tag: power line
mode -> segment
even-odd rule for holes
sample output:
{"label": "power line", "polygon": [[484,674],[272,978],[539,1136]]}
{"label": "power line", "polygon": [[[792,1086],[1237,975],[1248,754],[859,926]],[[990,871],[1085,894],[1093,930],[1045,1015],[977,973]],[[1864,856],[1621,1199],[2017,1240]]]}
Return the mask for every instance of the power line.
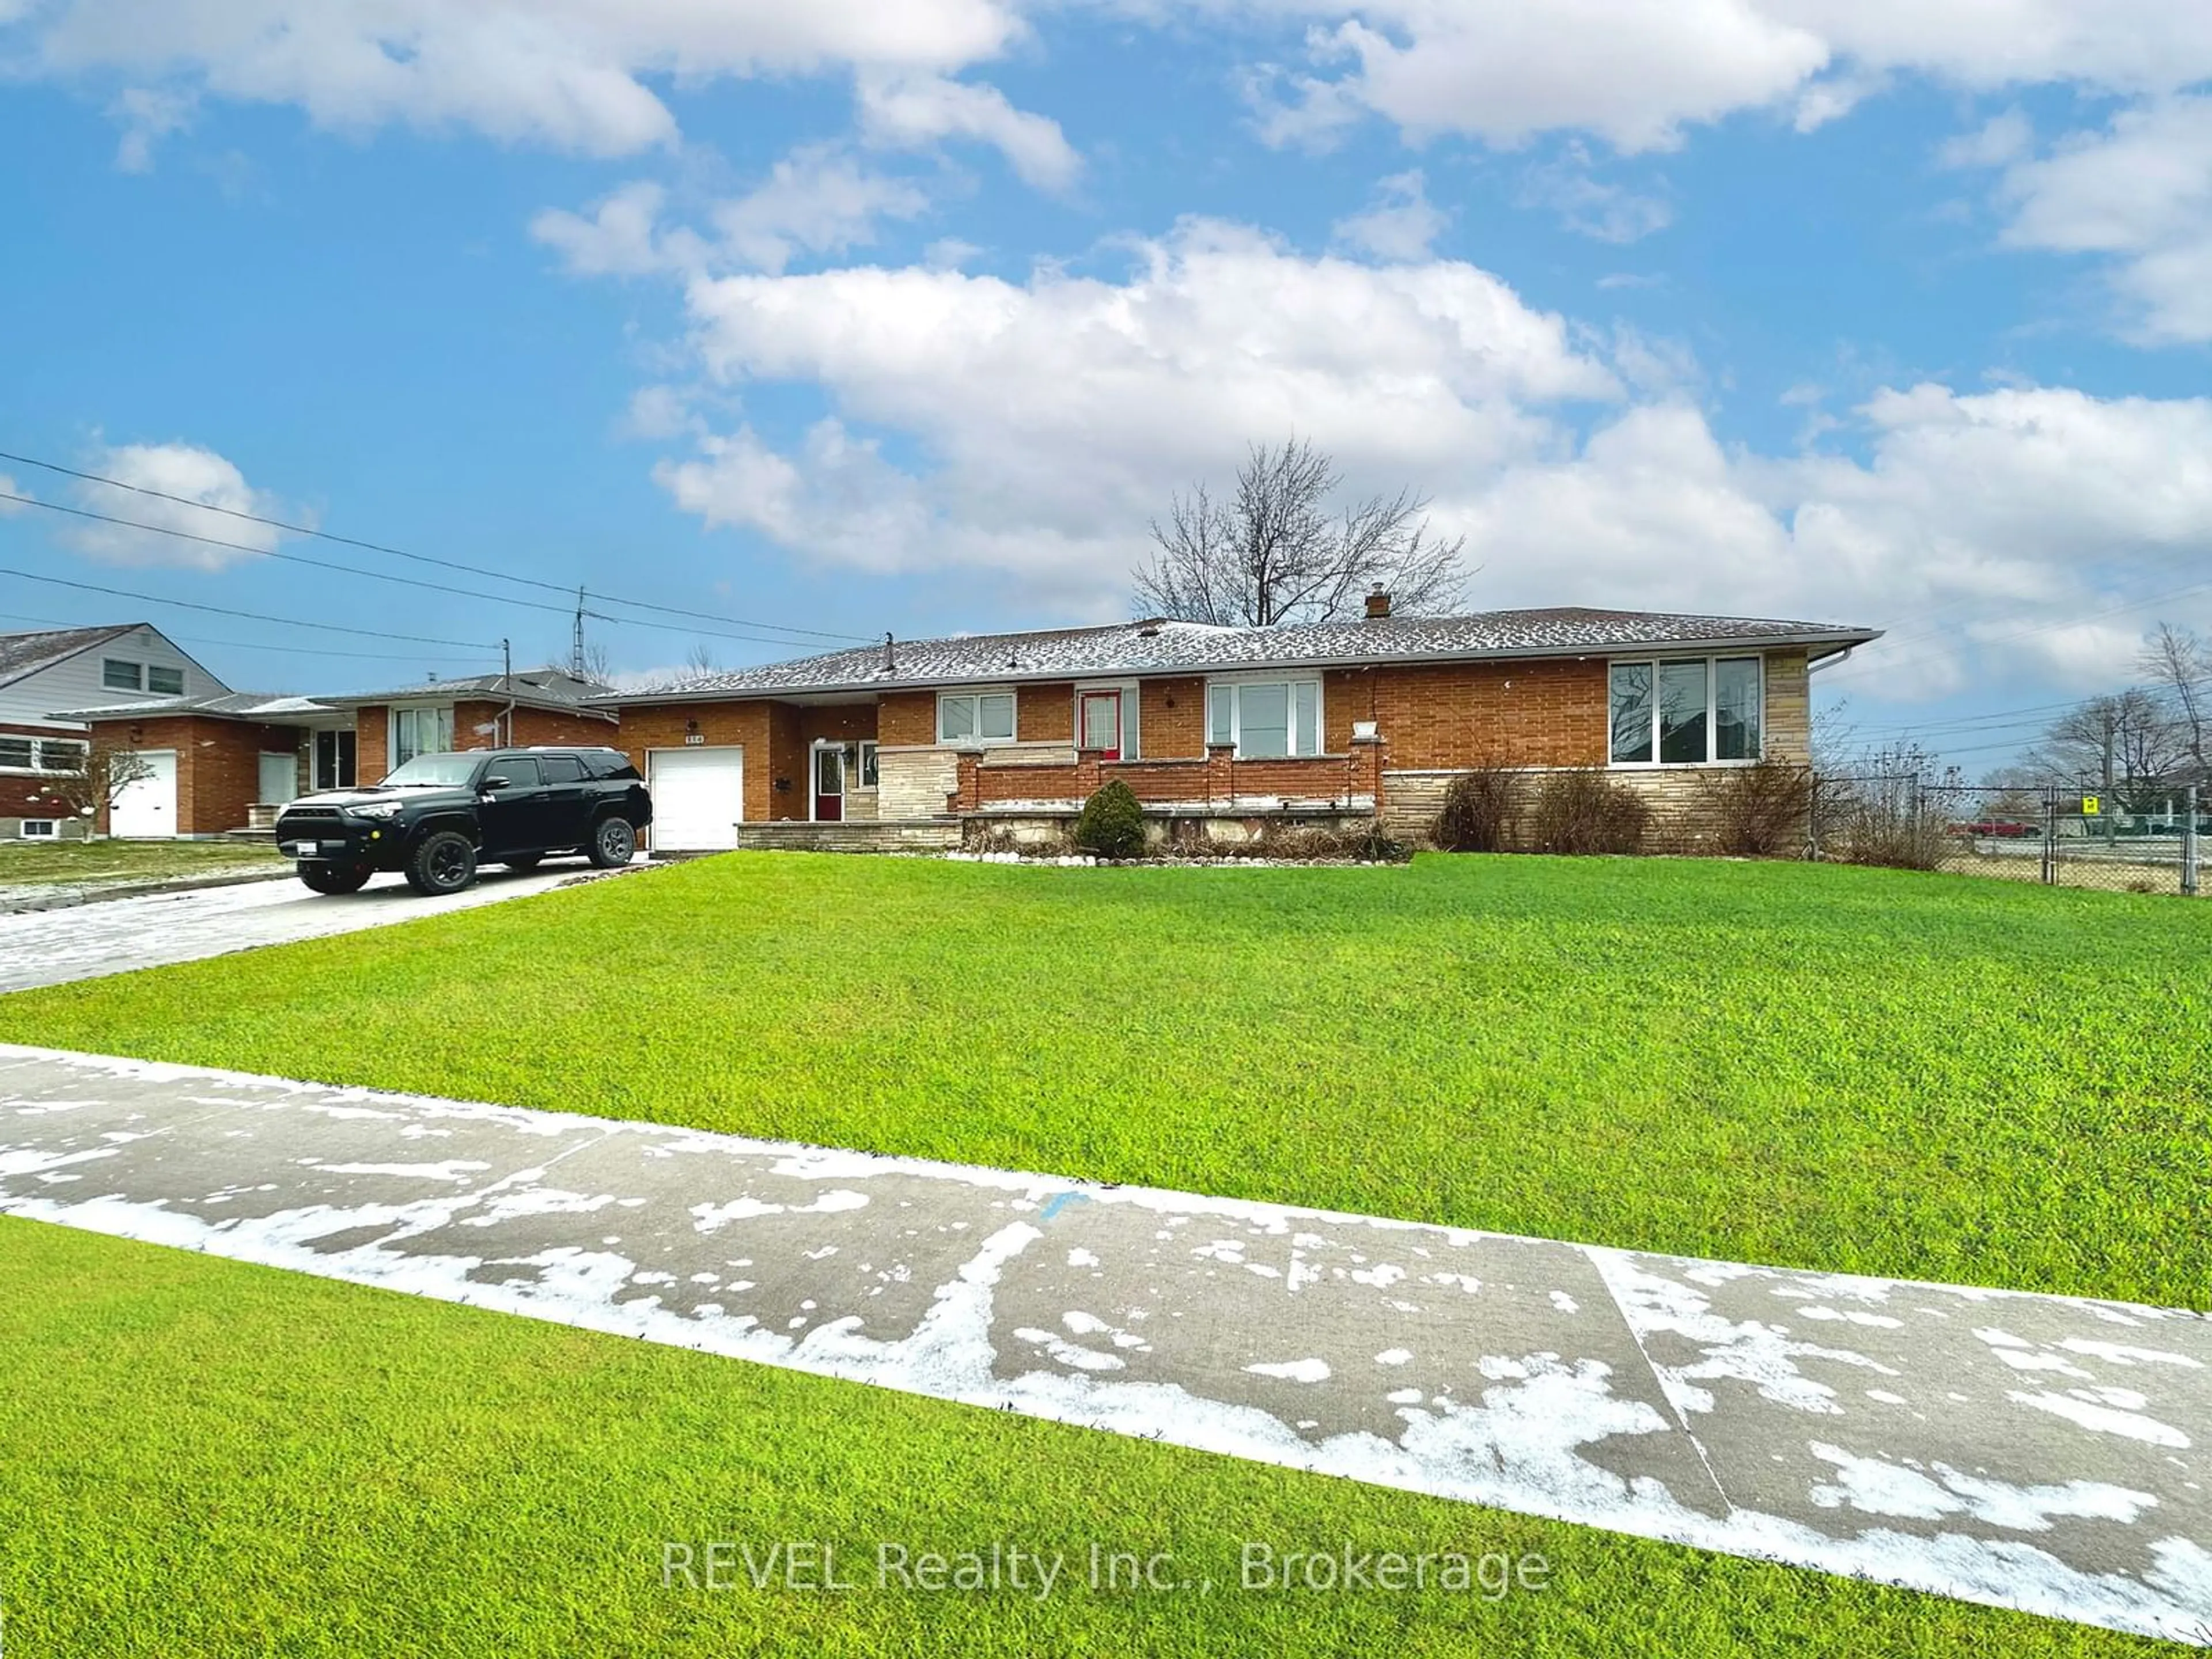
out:
{"label": "power line", "polygon": [[88,584],[39,574],[0,566],[0,574],[150,604],[173,606],[283,626],[313,629],[368,637],[448,647],[471,651],[493,652],[499,647],[489,644],[368,629],[338,624],[289,618]]}
{"label": "power line", "polygon": [[[0,451],[0,459],[273,528],[286,533],[317,538],[339,544],[480,576],[566,594],[564,585],[424,555],[235,508],[216,506],[161,490],[24,455]],[[721,616],[600,594],[603,602],[732,626],[860,644],[872,644],[873,638]],[[32,501],[33,498],[10,496],[11,500]]]}
{"label": "power line", "polygon": [[[320,646],[290,645],[220,640],[180,634],[166,634],[174,642],[204,647],[298,653],[311,650],[316,656],[375,660],[482,665],[490,660],[489,655],[465,657],[434,657],[418,653],[352,651]],[[75,629],[93,626],[81,622],[14,613],[0,613],[0,620],[32,623],[52,628]]]}
{"label": "power line", "polygon": [[462,589],[439,583],[350,567],[203,535],[173,527],[145,523],[0,490],[0,501],[6,501],[122,527],[176,538],[338,574],[343,574],[498,604],[566,613],[568,607]]}
{"label": "power line", "polygon": [[[500,605],[569,615],[573,607],[466,589],[427,580],[350,567],[162,526],[129,520],[0,489],[0,500],[113,526],[310,568]],[[587,609],[580,614],[611,623],[791,647],[795,641],[766,635],[732,633],[608,615]]]}

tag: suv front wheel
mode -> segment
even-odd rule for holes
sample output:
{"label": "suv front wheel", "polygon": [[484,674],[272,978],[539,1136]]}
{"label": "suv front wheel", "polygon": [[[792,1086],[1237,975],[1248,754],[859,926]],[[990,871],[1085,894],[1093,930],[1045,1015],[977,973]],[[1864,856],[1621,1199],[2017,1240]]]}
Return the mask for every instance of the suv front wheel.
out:
{"label": "suv front wheel", "polygon": [[628,820],[617,815],[609,815],[595,825],[588,849],[591,864],[600,868],[614,868],[627,866],[632,861],[635,848],[635,831]]}
{"label": "suv front wheel", "polygon": [[440,830],[425,836],[408,859],[404,876],[416,892],[432,896],[459,892],[471,884],[477,873],[477,861],[476,848],[466,836],[454,830]]}
{"label": "suv front wheel", "polygon": [[366,884],[373,872],[369,865],[348,866],[319,861],[303,861],[298,865],[299,878],[313,891],[325,895],[343,895],[356,892]]}

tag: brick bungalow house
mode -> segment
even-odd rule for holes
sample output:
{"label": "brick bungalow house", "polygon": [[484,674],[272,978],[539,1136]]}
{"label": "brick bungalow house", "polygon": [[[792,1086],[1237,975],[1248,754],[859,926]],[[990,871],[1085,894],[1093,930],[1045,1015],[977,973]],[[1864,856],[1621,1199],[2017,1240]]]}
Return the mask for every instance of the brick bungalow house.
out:
{"label": "brick bungalow house", "polygon": [[1805,622],[1575,609],[1503,611],[1452,617],[1396,617],[1377,593],[1364,620],[1263,629],[1152,619],[1093,628],[901,642],[831,653],[592,699],[621,713],[621,741],[653,788],[656,851],[776,844],[944,845],[981,828],[1036,834],[1058,826],[1107,778],[1124,780],[1156,818],[1198,820],[1208,833],[1243,834],[1267,821],[1383,824],[1395,834],[1419,835],[1432,820],[1450,778],[1477,767],[1602,768],[1652,797],[1663,837],[1682,846],[1698,842],[1699,780],[1727,767],[1808,757],[1810,669],[1879,636],[1879,629]]}
{"label": "brick bungalow house", "polygon": [[334,697],[229,693],[153,699],[71,711],[61,714],[119,746],[160,757],[157,778],[126,791],[106,832],[131,836],[210,837],[251,825],[259,808],[270,808],[315,790],[352,787],[359,780],[374,781],[412,754],[516,744],[616,745],[616,715],[581,702],[608,687],[550,668],[450,679],[390,690]]}

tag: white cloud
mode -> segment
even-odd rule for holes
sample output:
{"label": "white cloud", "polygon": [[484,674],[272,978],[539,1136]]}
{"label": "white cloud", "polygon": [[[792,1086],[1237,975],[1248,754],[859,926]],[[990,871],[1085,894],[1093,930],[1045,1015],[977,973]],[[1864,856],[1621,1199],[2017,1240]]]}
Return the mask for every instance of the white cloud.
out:
{"label": "white cloud", "polygon": [[[1024,284],[927,267],[696,280],[688,291],[696,350],[708,376],[732,387],[779,381],[820,385],[836,412],[790,454],[743,430],[660,474],[679,503],[718,522],[746,523],[799,551],[887,570],[981,564],[1066,585],[1091,605],[1121,603],[1122,573],[1169,490],[1206,473],[1225,477],[1249,439],[1300,432],[1334,452],[1352,477],[1434,486],[1556,442],[1546,405],[1619,395],[1614,376],[1571,345],[1562,319],[1530,309],[1489,273],[1449,261],[1374,267],[1334,258],[1304,259],[1249,230],[1198,221],[1139,249],[1138,266],[1121,283],[1041,270]],[[894,463],[867,434],[895,433],[924,464]]]}
{"label": "white cloud", "polygon": [[830,253],[872,242],[880,219],[913,219],[928,210],[928,197],[911,182],[872,173],[831,147],[811,147],[778,161],[768,179],[749,195],[717,204],[710,215],[722,246],[741,264],[779,272],[797,252]]}
{"label": "white cloud", "polygon": [[1632,0],[1563,0],[1538,7],[1514,0],[1389,0],[1358,9],[1290,0],[1278,9],[1315,18],[1319,25],[1310,40],[1317,73],[1299,78],[1297,100],[1275,113],[1269,131],[1279,139],[1341,126],[1353,108],[1376,112],[1415,137],[1454,131],[1512,145],[1543,131],[1569,128],[1591,131],[1626,151],[1672,146],[1685,123],[1714,120],[1736,109],[1772,103],[1790,94],[1828,62],[1828,47],[1814,33],[1772,18],[1746,0],[1678,0],[1662,7]]}
{"label": "white cloud", "polygon": [[2024,112],[2014,107],[1994,117],[1973,132],[1952,138],[1939,148],[1937,158],[1941,166],[1970,169],[2002,167],[2026,157],[2034,147],[2034,132]]}
{"label": "white cloud", "polygon": [[1364,211],[1340,221],[1333,227],[1332,239],[1339,244],[1385,260],[1407,262],[1428,258],[1432,242],[1449,225],[1449,216],[1426,199],[1423,172],[1415,169],[1382,179],[1370,204]]}
{"label": "white cloud", "polygon": [[396,124],[433,129],[458,125],[493,137],[600,155],[631,153],[673,140],[677,122],[647,79],[672,76],[686,82],[841,70],[946,73],[996,56],[1024,32],[1013,0],[53,0],[27,15],[27,65],[52,75],[114,74],[137,86],[301,106],[320,126],[356,131]]}
{"label": "white cloud", "polygon": [[[1150,519],[1194,479],[1227,480],[1249,441],[1298,432],[1336,455],[1355,487],[1423,489],[1443,530],[1468,534],[1479,605],[1572,603],[1819,617],[1894,625],[1900,644],[1882,659],[1886,693],[1939,692],[1976,675],[2086,684],[2117,671],[2111,642],[2144,618],[2100,613],[2181,581],[2212,550],[2212,400],[2100,399],[2075,390],[2027,387],[1965,393],[1938,385],[1886,392],[1808,432],[1843,426],[1858,454],[1755,453],[1723,445],[1689,397],[1698,369],[1680,347],[1617,330],[1601,354],[1591,332],[1529,307],[1495,276],[1452,260],[1371,265],[1299,256],[1246,229],[1197,221],[1152,244],[1121,281],[1041,271],[1023,283],[923,268],[695,280],[687,295],[701,369],[726,390],[789,381],[818,387],[833,412],[788,442],[755,422],[662,463],[655,476],[683,511],[757,533],[801,556],[878,572],[990,569],[1068,615],[1117,615]],[[1575,420],[1593,407],[1611,411],[1579,440]]]}
{"label": "white cloud", "polygon": [[946,237],[932,241],[924,251],[924,262],[933,269],[957,270],[981,257],[986,250],[977,245],[956,237]]}
{"label": "white cloud", "polygon": [[1081,161],[1054,120],[1015,109],[995,88],[953,81],[940,75],[911,74],[863,74],[856,88],[862,133],[870,142],[890,148],[921,148],[955,137],[983,143],[999,149],[1020,177],[1036,187],[1057,191],[1072,186],[1081,172]]}
{"label": "white cloud", "polygon": [[872,172],[834,145],[807,146],[779,161],[752,192],[711,204],[705,211],[713,234],[662,222],[668,199],[665,187],[647,179],[626,183],[582,215],[564,210],[547,209],[532,218],[531,234],[559,252],[570,272],[588,276],[694,274],[738,267],[780,272],[799,254],[838,253],[872,241],[880,220],[917,217],[929,208],[928,197],[913,182]]}
{"label": "white cloud", "polygon": [[107,447],[94,454],[84,469],[136,488],[185,498],[195,506],[88,482],[72,486],[76,504],[85,510],[234,545],[218,546],[121,526],[79,520],[61,534],[78,551],[104,562],[139,567],[160,566],[215,572],[276,548],[280,533],[266,526],[228,515],[232,512],[286,517],[276,498],[250,487],[236,465],[210,449],[180,442]]}
{"label": "white cloud", "polygon": [[133,87],[120,93],[108,112],[124,130],[117,147],[116,167],[124,173],[142,173],[151,170],[155,149],[161,139],[190,125],[197,112],[197,98],[188,92]]}
{"label": "white cloud", "polygon": [[[0,495],[28,496],[33,493],[23,488],[9,475],[0,473]],[[23,503],[20,501],[0,499],[0,518],[25,510]]]}
{"label": "white cloud", "polygon": [[1761,107],[1788,112],[1801,131],[1838,118],[1898,75],[1921,74],[1976,93],[2057,82],[2129,94],[2180,89],[2212,76],[2212,9],[2174,0],[1980,0],[1970,6],[1917,0],[1556,0],[1542,6],[1502,0],[1217,0],[1214,9],[1233,16],[1253,8],[1309,24],[1307,68],[1294,72],[1262,68],[1252,80],[1262,135],[1273,143],[1323,143],[1366,112],[1382,116],[1415,139],[1450,131],[1510,145],[1550,131],[1587,131],[1627,152],[1672,147],[1686,127]]}
{"label": "white cloud", "polygon": [[1662,197],[1601,180],[1594,175],[1592,160],[1584,146],[1574,143],[1556,160],[1529,168],[1522,179],[1519,198],[1522,206],[1545,208],[1555,214],[1565,228],[1599,240],[1623,246],[1665,228],[1673,220],[1672,206]]}
{"label": "white cloud", "polygon": [[659,220],[667,196],[664,186],[650,180],[637,180],[623,185],[595,204],[587,216],[556,209],[544,210],[531,221],[531,235],[559,252],[571,273],[586,276],[641,276],[695,268],[704,262],[705,248],[696,236],[687,232],[665,232]]}
{"label": "white cloud", "polygon": [[696,418],[689,393],[682,387],[658,383],[641,387],[633,394],[616,430],[623,436],[649,441],[666,440],[695,429]]}
{"label": "white cloud", "polygon": [[1999,194],[2013,212],[2002,240],[2012,247],[2112,256],[2118,261],[2110,279],[2123,307],[2122,326],[2148,343],[2212,341],[2212,95],[2161,100],[2121,111],[2101,133],[2073,135],[2042,157],[2014,161],[2004,174]]}
{"label": "white cloud", "polygon": [[1875,658],[1886,695],[1940,694],[1977,678],[2092,686],[2124,672],[2148,612],[2102,619],[2100,613],[2182,585],[2192,562],[2212,555],[2212,400],[2097,399],[2075,390],[2040,389],[1964,395],[1939,385],[1881,392],[1856,413],[1869,451],[1864,461],[1815,453],[1771,458],[1723,449],[1695,410],[1672,400],[1637,406],[1596,432],[1571,459],[1510,466],[1468,496],[1438,505],[1486,563],[1485,602],[1571,602],[1848,620],[1894,625],[1895,641]]}

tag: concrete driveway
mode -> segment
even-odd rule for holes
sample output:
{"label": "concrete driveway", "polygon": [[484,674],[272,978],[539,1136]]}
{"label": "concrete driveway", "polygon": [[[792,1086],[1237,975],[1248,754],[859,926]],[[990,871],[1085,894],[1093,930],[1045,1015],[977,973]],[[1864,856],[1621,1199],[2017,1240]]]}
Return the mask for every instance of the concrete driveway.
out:
{"label": "concrete driveway", "polygon": [[2212,1419],[2212,1321],[2188,1312],[1961,1287],[1769,1269],[775,1143],[659,1126],[307,1085],[191,1067],[0,1046],[0,1212],[1363,1480],[2183,1640],[2212,1643],[2212,1498],[2204,1486]]}
{"label": "concrete driveway", "polygon": [[62,983],[390,924],[541,892],[594,872],[582,860],[563,860],[523,876],[493,869],[460,894],[442,898],[417,896],[398,874],[377,876],[359,894],[320,896],[290,879],[100,902],[52,911],[0,915],[0,992]]}

